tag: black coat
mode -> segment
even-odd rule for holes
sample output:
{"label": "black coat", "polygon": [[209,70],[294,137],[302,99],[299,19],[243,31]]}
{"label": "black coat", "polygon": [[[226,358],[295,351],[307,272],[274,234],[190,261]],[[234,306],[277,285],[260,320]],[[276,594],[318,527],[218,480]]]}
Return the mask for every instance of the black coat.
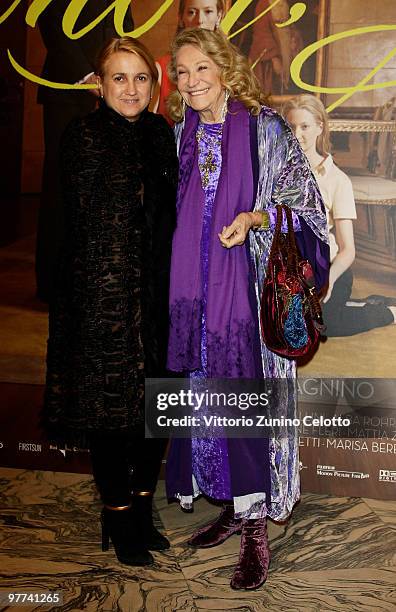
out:
{"label": "black coat", "polygon": [[65,241],[60,262],[56,297],[50,307],[44,423],[54,441],[86,446],[89,432],[127,432],[141,436],[144,411],[144,376],[160,376],[165,374],[168,327],[168,294],[171,241],[175,220],[175,205],[177,174],[177,158],[173,134],[163,117],[145,111],[137,122],[130,122],[102,104],[100,108],[83,119],[76,119],[67,130],[62,145],[62,170],[66,225]]}

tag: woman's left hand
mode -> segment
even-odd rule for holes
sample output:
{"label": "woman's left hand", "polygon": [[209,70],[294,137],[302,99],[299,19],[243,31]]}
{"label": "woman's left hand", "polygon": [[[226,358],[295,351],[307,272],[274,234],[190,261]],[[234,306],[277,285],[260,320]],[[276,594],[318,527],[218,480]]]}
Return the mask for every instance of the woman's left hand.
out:
{"label": "woman's left hand", "polygon": [[239,246],[243,244],[249,231],[255,224],[254,213],[245,212],[237,215],[232,223],[228,227],[224,226],[222,232],[218,234],[222,247],[231,248],[234,246]]}

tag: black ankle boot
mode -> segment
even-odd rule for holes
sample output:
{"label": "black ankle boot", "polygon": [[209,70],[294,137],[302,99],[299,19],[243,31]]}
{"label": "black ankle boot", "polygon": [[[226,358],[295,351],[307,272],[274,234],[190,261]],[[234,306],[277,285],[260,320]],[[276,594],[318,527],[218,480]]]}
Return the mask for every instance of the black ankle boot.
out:
{"label": "black ankle boot", "polygon": [[154,559],[148,550],[147,546],[138,529],[133,524],[130,519],[130,510],[112,510],[106,507],[102,511],[101,519],[102,525],[102,551],[109,551],[109,540],[111,539],[119,562],[126,565],[139,566],[150,565],[154,563]]}
{"label": "black ankle boot", "polygon": [[165,550],[170,548],[170,543],[168,539],[160,533],[153,523],[152,510],[153,495],[134,493],[132,500],[131,512],[133,521],[141,532],[146,546],[148,550],[157,551]]}

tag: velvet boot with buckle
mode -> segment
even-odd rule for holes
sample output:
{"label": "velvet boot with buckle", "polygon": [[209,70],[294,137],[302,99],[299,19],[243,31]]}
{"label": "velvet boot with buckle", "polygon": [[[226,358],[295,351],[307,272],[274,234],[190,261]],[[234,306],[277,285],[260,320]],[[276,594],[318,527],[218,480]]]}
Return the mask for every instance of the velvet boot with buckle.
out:
{"label": "velvet boot with buckle", "polygon": [[215,521],[201,528],[194,533],[187,543],[191,546],[199,548],[206,548],[218,545],[222,543],[232,535],[240,532],[243,520],[234,518],[234,509],[233,505],[224,505],[222,511]]}
{"label": "velvet boot with buckle", "polygon": [[239,560],[234,572],[230,585],[234,590],[249,590],[258,588],[264,583],[267,577],[270,559],[270,555],[267,532],[266,519],[247,520],[243,520]]}

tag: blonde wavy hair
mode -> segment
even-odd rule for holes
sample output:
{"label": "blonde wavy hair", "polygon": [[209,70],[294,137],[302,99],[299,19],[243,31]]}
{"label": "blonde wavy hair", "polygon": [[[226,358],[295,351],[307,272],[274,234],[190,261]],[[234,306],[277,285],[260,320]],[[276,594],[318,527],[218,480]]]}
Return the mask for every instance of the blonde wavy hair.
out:
{"label": "blonde wavy hair", "polygon": [[[263,104],[267,103],[266,97],[261,90],[258,80],[252,71],[247,59],[233,46],[221,30],[212,31],[196,28],[181,31],[174,39],[171,49],[171,58],[168,68],[168,74],[171,81],[177,85],[178,78],[177,76],[176,55],[183,46],[191,45],[196,47],[216,64],[220,70],[220,80],[225,89],[229,91],[230,97],[239,100],[254,115],[258,115]],[[174,91],[169,96],[167,102],[168,113],[175,122],[182,121],[184,114],[183,100],[179,91]]]}
{"label": "blonde wavy hair", "polygon": [[285,103],[282,108],[282,114],[287,120],[287,116],[291,111],[300,109],[308,111],[314,118],[317,124],[322,127],[322,133],[317,137],[316,146],[317,152],[324,157],[330,154],[331,149],[329,124],[327,112],[323,104],[319,98],[310,94],[302,94],[292,98]]}

